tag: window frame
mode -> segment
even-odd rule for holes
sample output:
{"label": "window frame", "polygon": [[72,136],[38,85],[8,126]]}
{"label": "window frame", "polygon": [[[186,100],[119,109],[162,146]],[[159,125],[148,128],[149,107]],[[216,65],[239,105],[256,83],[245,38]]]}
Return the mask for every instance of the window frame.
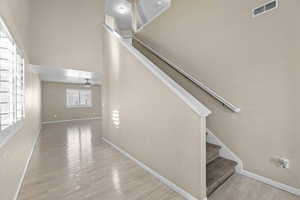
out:
{"label": "window frame", "polygon": [[[5,22],[0,15],[0,31],[7,35],[9,41],[10,41],[9,45],[11,45],[13,53],[13,58],[10,59],[13,60],[13,63],[8,63],[8,71],[5,71],[8,73],[9,81],[12,81],[8,85],[9,100],[7,102],[9,105],[9,111],[10,115],[8,117],[10,118],[8,126],[2,129],[1,124],[3,122],[0,122],[0,147],[3,145],[20,130],[23,126],[26,115],[25,114],[25,74],[26,64],[25,60],[24,53],[19,47],[17,42],[9,30]],[[21,111],[21,115],[18,115],[18,111]],[[12,56],[10,53],[9,56]],[[17,109],[20,108],[22,109]]]}
{"label": "window frame", "polygon": [[[67,88],[66,91],[66,102],[65,100],[66,104],[65,107],[68,108],[92,108],[93,106],[92,97],[93,93],[92,95],[92,89],[85,89],[79,88],[81,89],[71,88]],[[68,102],[68,91],[78,91],[79,96],[78,94],[79,99],[78,100],[79,104],[75,105],[69,105]],[[82,104],[81,106],[80,102],[80,100],[81,94],[80,96],[80,91],[89,91],[90,93],[90,104]]]}

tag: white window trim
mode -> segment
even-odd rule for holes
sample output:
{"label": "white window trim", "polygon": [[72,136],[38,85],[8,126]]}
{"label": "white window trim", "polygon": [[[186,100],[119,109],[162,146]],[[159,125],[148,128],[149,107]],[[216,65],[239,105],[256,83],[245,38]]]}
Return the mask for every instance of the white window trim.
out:
{"label": "white window trim", "polygon": [[[93,103],[92,99],[93,95],[92,89],[81,89],[71,88],[67,88],[66,91],[66,99],[65,104],[66,102],[66,108],[71,108],[69,109],[74,108],[91,108],[93,107]],[[68,96],[68,90],[79,90],[77,91],[86,90],[90,90],[91,94],[91,97],[90,102],[92,102],[88,105],[68,105],[68,99],[67,94]]]}
{"label": "white window trim", "polygon": [[[24,61],[23,66],[23,87],[24,97],[23,101],[24,111],[22,118],[18,121],[14,122],[13,124],[6,128],[2,130],[0,130],[0,148],[4,145],[14,136],[23,128],[25,117],[25,94],[25,72],[26,64]],[[0,25],[5,31],[8,36],[9,37],[14,41],[17,49],[22,55],[23,57],[24,53],[20,48],[17,42],[12,35],[2,17],[0,15]]]}
{"label": "white window trim", "polygon": [[66,104],[66,108],[89,108],[93,107],[92,104],[88,105],[78,105],[70,106]]}

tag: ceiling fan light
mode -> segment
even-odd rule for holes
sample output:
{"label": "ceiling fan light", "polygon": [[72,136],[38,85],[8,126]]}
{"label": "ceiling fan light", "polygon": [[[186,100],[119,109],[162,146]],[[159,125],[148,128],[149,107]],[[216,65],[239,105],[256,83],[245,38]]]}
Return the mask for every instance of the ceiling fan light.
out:
{"label": "ceiling fan light", "polygon": [[90,82],[89,81],[91,80],[87,79],[86,80],[85,84],[84,82],[84,87],[88,88],[92,86]]}

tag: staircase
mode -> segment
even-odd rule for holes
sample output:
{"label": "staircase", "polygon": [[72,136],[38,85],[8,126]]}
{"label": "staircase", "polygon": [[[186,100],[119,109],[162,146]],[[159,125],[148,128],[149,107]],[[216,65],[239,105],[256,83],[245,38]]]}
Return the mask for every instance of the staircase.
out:
{"label": "staircase", "polygon": [[[235,167],[237,164],[236,162],[220,157],[219,150],[220,152],[221,147],[213,144],[207,143],[206,148],[206,168],[207,196],[209,196],[229,178],[235,173]],[[133,39],[132,43],[134,47],[146,57],[153,63],[161,70],[178,83],[185,89],[193,95],[197,99],[198,97],[200,102],[202,98],[197,95],[202,91],[193,83],[178,71],[166,62],[159,57],[151,50],[135,39]]]}
{"label": "staircase", "polygon": [[[199,83],[198,85],[183,73],[179,69],[172,65],[168,60],[161,56],[154,50],[146,44],[136,38],[136,33],[140,31],[145,25],[149,23],[155,18],[162,13],[171,6],[171,0],[162,1],[158,0],[151,1],[133,0],[127,0],[132,3],[132,24],[128,23],[127,22],[128,26],[126,30],[130,30],[133,34],[131,41],[132,46],[142,54],[157,67],[177,83],[188,92],[195,98],[201,102],[201,93],[207,95],[207,90],[206,92],[199,88]],[[235,172],[235,168],[237,165],[236,161],[229,160],[220,156],[220,151],[221,147],[213,144],[207,143],[206,145],[206,195],[209,196],[229,179]],[[147,19],[144,15],[146,9],[150,15]],[[155,10],[155,8],[164,1],[164,5]],[[238,107],[237,110],[233,109],[235,113],[240,111]],[[122,38],[126,38],[121,34],[120,32]],[[208,94],[213,95],[209,91]],[[204,168],[203,163],[202,168]],[[205,188],[201,189],[205,190]]]}
{"label": "staircase", "polygon": [[206,149],[206,163],[207,161],[206,168],[206,172],[207,192],[207,196],[209,196],[219,187],[229,178],[235,173],[235,166],[238,164],[234,161],[233,161],[223,158],[219,156],[219,152],[221,148],[220,146],[208,143],[207,142]]}

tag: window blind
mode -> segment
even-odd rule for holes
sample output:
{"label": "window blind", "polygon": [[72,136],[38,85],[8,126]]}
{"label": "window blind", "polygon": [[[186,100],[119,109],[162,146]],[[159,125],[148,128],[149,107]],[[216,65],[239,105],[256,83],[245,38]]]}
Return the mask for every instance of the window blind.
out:
{"label": "window blind", "polygon": [[92,105],[92,103],[91,90],[87,89],[67,89],[66,92],[66,101],[67,107],[91,107]]}
{"label": "window blind", "polygon": [[18,48],[15,41],[11,36],[7,28],[4,23],[0,19],[0,129],[1,131],[21,120],[25,117],[24,108],[24,59],[21,52]]}

